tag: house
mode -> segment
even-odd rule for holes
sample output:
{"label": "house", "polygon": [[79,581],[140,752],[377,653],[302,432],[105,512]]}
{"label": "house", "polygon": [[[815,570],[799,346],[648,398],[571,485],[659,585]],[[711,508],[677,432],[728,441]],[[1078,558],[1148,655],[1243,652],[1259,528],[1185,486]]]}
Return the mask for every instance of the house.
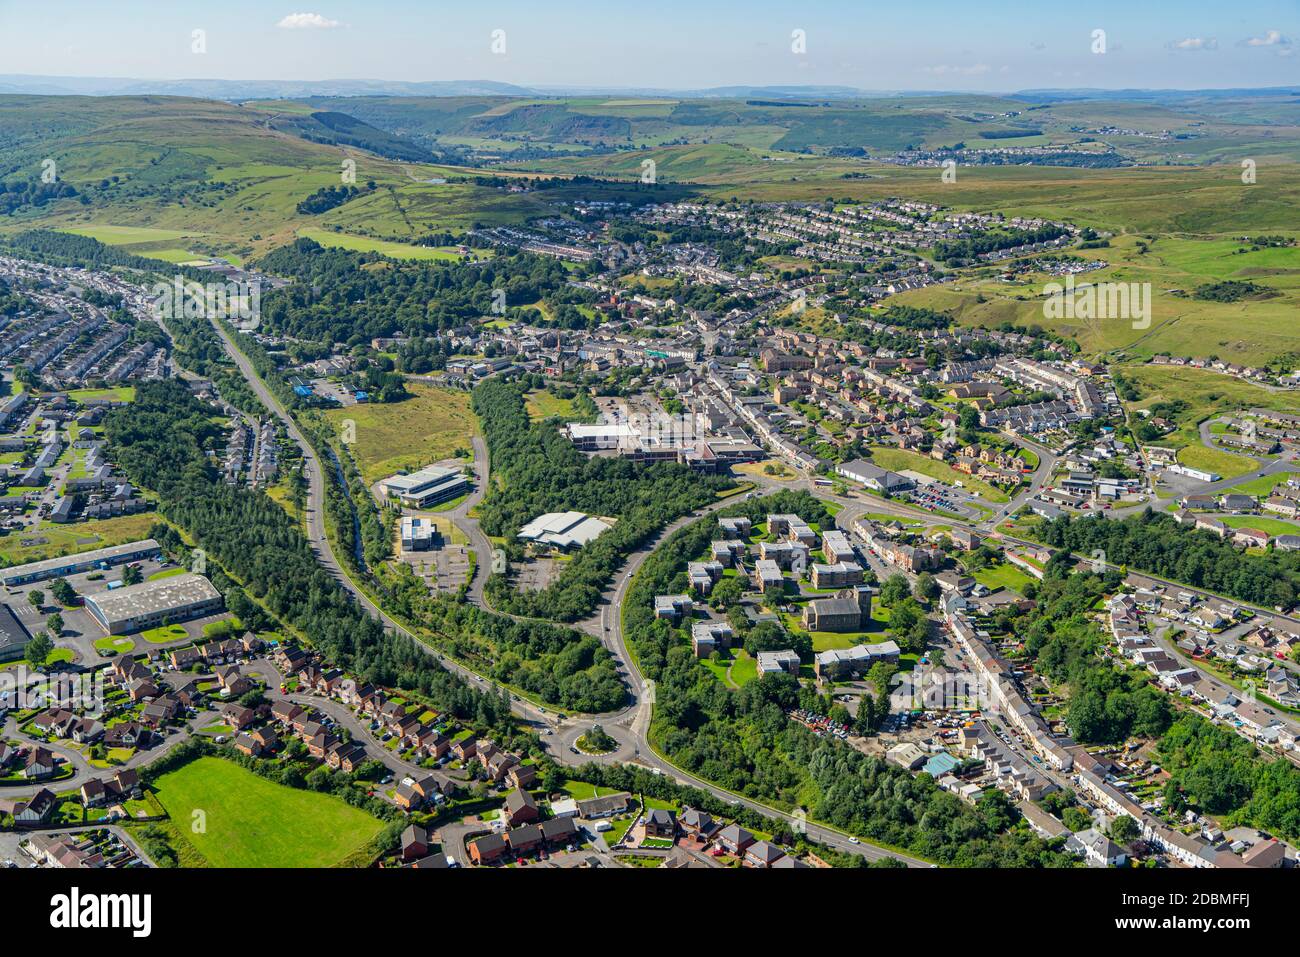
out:
{"label": "house", "polygon": [[597,797],[583,800],[578,802],[578,815],[585,820],[596,820],[609,817],[627,810],[631,796],[624,791],[617,794]]}
{"label": "house", "polygon": [[785,856],[782,850],[768,841],[756,841],[745,850],[743,860],[745,866],[764,869],[772,867],[779,859]]}
{"label": "house", "polygon": [[535,821],[541,817],[536,801],[528,791],[516,789],[507,795],[502,812],[503,818],[507,825],[513,827],[519,824]]}
{"label": "house", "polygon": [[400,854],[402,862],[409,862],[422,859],[428,856],[434,844],[429,831],[422,827],[412,824],[403,831],[401,837]]}
{"label": "house", "polygon": [[140,714],[141,723],[155,730],[175,719],[181,710],[179,700],[167,694],[152,701],[143,708]]}
{"label": "house", "polygon": [[109,748],[133,748],[143,750],[151,747],[156,736],[152,731],[135,721],[128,721],[106,728],[104,736],[104,745]]}
{"label": "house", "polygon": [[506,775],[512,787],[521,790],[531,786],[537,779],[536,767],[531,764],[515,764],[509,768]]}
{"label": "house", "polygon": [[645,813],[643,820],[645,838],[651,838],[674,839],[676,831],[676,822],[672,813],[664,809],[651,809]]}
{"label": "house", "polygon": [[572,817],[560,817],[546,820],[539,824],[543,839],[548,845],[555,846],[566,844],[573,840],[577,833],[576,825]]}
{"label": "house", "polygon": [[718,824],[709,813],[688,807],[683,807],[678,819],[678,823],[683,833],[690,837],[705,841],[709,840],[719,828]]}
{"label": "house", "polygon": [[367,753],[364,747],[354,742],[333,742],[327,748],[325,756],[326,762],[330,767],[350,774],[355,772],[367,759]]}
{"label": "house", "polygon": [[223,721],[228,724],[236,731],[242,731],[254,722],[256,714],[252,709],[235,703],[222,706],[221,712]]}
{"label": "house", "polygon": [[87,808],[141,797],[142,791],[137,771],[133,769],[122,769],[108,779],[91,779],[84,783],[80,790],[82,802]]}
{"label": "house", "polygon": [[284,726],[289,726],[293,724],[295,718],[305,713],[299,705],[284,699],[273,702],[271,709],[271,718]]}
{"label": "house", "polygon": [[45,823],[49,819],[59,802],[55,794],[47,788],[43,788],[28,801],[15,803],[12,810],[15,826],[33,826]]}
{"label": "house", "polygon": [[512,829],[506,833],[505,837],[511,850],[519,855],[530,853],[540,848],[543,842],[543,832],[538,825],[529,823]]}
{"label": "house", "polygon": [[496,833],[483,836],[469,843],[468,847],[471,860],[475,863],[481,865],[487,864],[499,859],[504,856],[508,848],[505,836]]}
{"label": "house", "polygon": [[718,844],[731,854],[740,856],[755,842],[754,834],[734,823],[723,828],[717,839]]}
{"label": "house", "polygon": [[234,746],[237,750],[246,755],[252,757],[260,757],[263,753],[264,749],[260,742],[256,740],[251,736],[245,733],[240,733],[235,737]]}
{"label": "house", "polygon": [[57,768],[55,756],[50,750],[37,746],[32,748],[27,757],[22,775],[29,780],[41,780],[53,776]]}
{"label": "house", "polygon": [[477,743],[471,735],[458,741],[454,741],[451,745],[450,749],[453,755],[458,761],[465,762],[474,757],[477,752]]}
{"label": "house", "polygon": [[1094,828],[1089,828],[1073,834],[1066,841],[1066,849],[1084,858],[1089,867],[1108,867],[1121,866],[1127,861],[1127,854],[1107,837]]}

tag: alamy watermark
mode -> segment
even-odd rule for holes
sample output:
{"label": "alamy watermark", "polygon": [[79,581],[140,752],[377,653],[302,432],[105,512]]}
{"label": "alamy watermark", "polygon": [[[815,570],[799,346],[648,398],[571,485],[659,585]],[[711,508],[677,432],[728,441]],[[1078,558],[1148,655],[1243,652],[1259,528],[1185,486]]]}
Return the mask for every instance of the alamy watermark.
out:
{"label": "alamy watermark", "polygon": [[256,280],[201,283],[176,275],[170,283],[156,282],[151,289],[154,315],[162,319],[183,318],[221,319],[231,321],[240,329],[254,329],[260,324],[261,283]]}
{"label": "alamy watermark", "polygon": [[1050,320],[1075,319],[1118,319],[1130,321],[1134,329],[1150,328],[1152,315],[1152,283],[1099,282],[1076,285],[1074,275],[1068,275],[1064,284],[1052,281],[1044,285],[1043,317]]}
{"label": "alamy watermark", "polygon": [[21,711],[55,708],[78,712],[90,717],[97,717],[103,713],[105,698],[103,669],[92,672],[45,674],[30,670],[23,665],[0,671],[0,701],[12,710]]}

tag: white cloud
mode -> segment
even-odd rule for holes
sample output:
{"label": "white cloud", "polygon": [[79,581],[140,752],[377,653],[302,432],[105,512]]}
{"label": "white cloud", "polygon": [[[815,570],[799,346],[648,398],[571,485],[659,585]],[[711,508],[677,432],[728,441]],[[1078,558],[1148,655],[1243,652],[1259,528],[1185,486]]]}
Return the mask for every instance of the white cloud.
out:
{"label": "white cloud", "polygon": [[1290,43],[1289,39],[1281,34],[1279,30],[1268,30],[1263,37],[1253,37],[1249,38],[1244,42],[1248,46],[1284,46]]}
{"label": "white cloud", "polygon": [[281,29],[330,29],[342,26],[339,21],[326,18],[316,13],[294,13],[286,16],[276,25]]}
{"label": "white cloud", "polygon": [[1189,37],[1178,41],[1174,41],[1169,44],[1172,49],[1190,51],[1213,50],[1217,49],[1218,45],[1216,38]]}

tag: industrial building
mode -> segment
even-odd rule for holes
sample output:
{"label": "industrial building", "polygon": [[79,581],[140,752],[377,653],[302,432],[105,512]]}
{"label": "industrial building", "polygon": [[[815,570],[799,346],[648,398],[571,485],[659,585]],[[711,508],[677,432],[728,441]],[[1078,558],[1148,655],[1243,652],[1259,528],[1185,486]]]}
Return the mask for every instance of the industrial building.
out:
{"label": "industrial building", "polygon": [[437,548],[441,541],[441,535],[437,527],[430,519],[410,516],[402,516],[400,525],[402,552],[425,551]]}
{"label": "industrial building", "polygon": [[223,596],[204,576],[187,573],[85,596],[85,608],[108,634],[125,634],[218,612],[224,608]]}
{"label": "industrial building", "polygon": [[113,566],[160,556],[161,550],[159,545],[153,538],[94,550],[59,558],[53,558],[8,568],[0,572],[0,580],[5,586],[12,587],[99,569],[107,569]]}
{"label": "industrial building", "polygon": [[31,640],[31,636],[7,604],[0,604],[0,663],[21,659],[24,655],[27,644]]}
{"label": "industrial building", "polygon": [[381,481],[379,486],[386,498],[409,508],[426,508],[455,498],[469,490],[470,482],[459,469],[431,465],[412,473],[394,475]]}
{"label": "industrial building", "polygon": [[915,484],[911,479],[868,462],[859,459],[837,466],[836,472],[840,475],[862,484],[876,491],[888,493],[902,492],[913,488]]}
{"label": "industrial building", "polygon": [[571,511],[560,513],[549,513],[542,515],[520,528],[517,536],[522,540],[553,546],[563,549],[585,545],[610,528],[607,523],[579,512]]}

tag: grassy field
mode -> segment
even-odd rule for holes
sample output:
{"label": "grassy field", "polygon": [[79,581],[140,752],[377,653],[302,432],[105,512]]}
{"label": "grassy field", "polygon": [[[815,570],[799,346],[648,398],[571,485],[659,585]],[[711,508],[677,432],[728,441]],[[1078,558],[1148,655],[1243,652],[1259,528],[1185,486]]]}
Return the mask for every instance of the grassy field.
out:
{"label": "grassy field", "polygon": [[[284,787],[271,782],[235,764],[217,758],[203,757],[159,778],[156,797],[185,836],[212,867],[330,867],[338,864],[373,838],[383,826],[379,820],[331,796]],[[190,824],[197,809],[206,813],[206,831],[195,834]]]}
{"label": "grassy field", "polygon": [[1177,457],[1179,462],[1184,465],[1218,474],[1225,478],[1233,477],[1247,473],[1257,467],[1253,459],[1200,444],[1192,444],[1179,449]]}
{"label": "grassy field", "polygon": [[[335,247],[364,252],[377,252],[396,259],[450,261],[457,261],[465,257],[453,247],[438,247],[413,245],[336,232],[317,228],[303,228],[298,230],[298,235],[315,241],[324,246]],[[471,257],[477,259],[485,258],[491,251],[473,250]]]}
{"label": "grassy field", "polygon": [[[37,529],[12,532],[0,539],[0,564],[6,566],[31,562],[101,548],[145,538],[149,530],[158,519],[155,515],[144,513],[135,515],[64,525],[42,522]],[[35,538],[46,539],[42,544],[23,545],[21,540]]]}
{"label": "grassy field", "polygon": [[478,433],[477,421],[470,410],[470,394],[461,391],[444,389],[422,383],[407,383],[413,397],[400,402],[381,404],[363,404],[327,410],[324,414],[340,435],[348,419],[355,423],[355,442],[349,447],[367,484],[403,469],[415,469],[452,456],[458,448],[470,449],[472,436]]}
{"label": "grassy field", "polygon": [[1023,593],[1026,586],[1034,581],[1030,576],[1013,565],[1004,563],[996,566],[987,567],[974,572],[971,577],[991,590],[1003,588],[1019,593]]}
{"label": "grassy field", "polygon": [[1258,515],[1238,515],[1236,516],[1220,516],[1220,520],[1230,528],[1254,528],[1265,532],[1272,536],[1300,534],[1300,525],[1279,519]]}
{"label": "grassy field", "polygon": [[881,467],[893,471],[910,470],[949,484],[961,482],[966,489],[979,495],[990,502],[1004,503],[1010,500],[1005,493],[983,481],[957,471],[947,464],[914,452],[880,446],[869,446],[871,462]]}
{"label": "grassy field", "polygon": [[1233,492],[1257,496],[1267,496],[1279,485],[1284,483],[1291,478],[1300,477],[1300,473],[1292,472],[1272,474],[1237,485],[1232,488]]}
{"label": "grassy field", "polygon": [[559,417],[569,422],[577,415],[573,399],[561,398],[548,391],[540,390],[528,393],[526,397],[526,407],[530,418],[536,421],[552,417]]}
{"label": "grassy field", "polygon": [[[1086,354],[1123,352],[1129,357],[1148,358],[1160,351],[1183,356],[1216,357],[1245,364],[1262,364],[1290,350],[1300,349],[1300,329],[1290,318],[1300,306],[1300,247],[1250,249],[1234,239],[1200,235],[1151,237],[1130,235],[1113,238],[1110,247],[1080,251],[1079,255],[1111,264],[1106,268],[1088,273],[1076,282],[1150,283],[1151,309],[1149,325],[1132,319],[1059,317],[1044,315],[1043,285],[1052,278],[1034,271],[1006,282],[990,271],[949,284],[903,293],[894,302],[951,311],[961,325],[993,327],[1005,322],[1022,325],[1035,324],[1078,340]],[[1276,293],[1272,298],[1226,303],[1199,300],[1190,294],[1197,286],[1223,279],[1248,280],[1268,287]]]}

